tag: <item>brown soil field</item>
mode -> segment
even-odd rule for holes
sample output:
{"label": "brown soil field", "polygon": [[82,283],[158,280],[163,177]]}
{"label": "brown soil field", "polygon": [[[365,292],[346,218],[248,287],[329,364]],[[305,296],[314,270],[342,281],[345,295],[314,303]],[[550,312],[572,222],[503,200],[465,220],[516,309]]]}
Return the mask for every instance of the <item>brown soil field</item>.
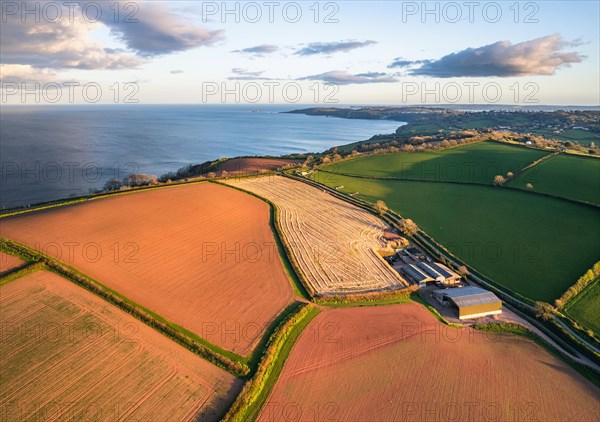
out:
{"label": "brown soil field", "polygon": [[6,253],[0,251],[0,275],[5,274],[23,265],[24,265],[24,261],[19,258]]}
{"label": "brown soil field", "polygon": [[61,207],[2,220],[2,235],[40,250],[61,260],[148,309],[224,348],[243,355],[249,354],[259,340],[266,326],[270,324],[293,297],[291,285],[279,256],[269,222],[269,206],[255,197],[226,187],[206,182],[198,184],[172,187],[105,198],[78,205]]}
{"label": "brown soil field", "polygon": [[217,173],[218,176],[223,176],[223,171],[226,171],[230,175],[251,174],[258,173],[262,171],[274,171],[284,166],[291,164],[297,164],[302,162],[298,160],[271,158],[256,158],[252,157],[250,158],[235,158],[227,160],[222,164],[220,169]]}
{"label": "brown soil field", "polygon": [[315,292],[322,295],[366,292],[404,287],[405,283],[391,267],[377,255],[376,250],[386,247],[386,243],[383,238],[387,225],[366,211],[349,204],[307,184],[279,176],[269,176],[226,181],[230,185],[252,192],[273,202],[279,209],[279,221],[283,234],[290,246],[292,257],[305,275]]}
{"label": "brown soil field", "polygon": [[597,421],[600,417],[600,390],[566,364],[529,339],[504,333],[484,333],[467,328],[457,329],[441,324],[421,305],[408,304],[392,306],[328,309],[318,315],[304,331],[295,345],[271,394],[262,410],[259,421],[310,420],[348,421],[352,420],[403,421],[445,420],[460,421],[508,421],[527,420],[550,421]]}
{"label": "brown soil field", "polygon": [[120,310],[74,284],[50,272],[39,271],[10,282],[0,287],[1,324],[0,361],[0,407],[3,420],[199,420],[216,420],[225,412],[241,389],[242,382],[223,370],[202,359]]}

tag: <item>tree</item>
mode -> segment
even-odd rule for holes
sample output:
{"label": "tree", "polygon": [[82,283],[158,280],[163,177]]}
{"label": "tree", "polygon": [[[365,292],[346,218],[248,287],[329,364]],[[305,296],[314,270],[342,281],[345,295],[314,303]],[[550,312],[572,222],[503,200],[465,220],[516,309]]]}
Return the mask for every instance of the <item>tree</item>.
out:
{"label": "tree", "polygon": [[592,141],[591,143],[590,141],[589,148],[593,150],[596,149],[596,146],[594,142]]}
{"label": "tree", "polygon": [[306,159],[303,165],[306,166],[307,166],[315,161],[314,156],[310,155],[306,158]]}
{"label": "tree", "polygon": [[108,180],[105,184],[103,189],[106,191],[112,191],[120,189],[122,185],[121,181],[118,179],[115,178]]}
{"label": "tree", "polygon": [[553,316],[553,309],[551,305],[547,303],[539,301],[538,300],[535,304],[535,309],[536,317],[540,318],[544,320],[550,320]]}
{"label": "tree", "polygon": [[385,202],[381,200],[377,200],[374,206],[376,211],[381,215],[385,214],[388,210],[389,209]]}
{"label": "tree", "polygon": [[495,186],[502,186],[506,181],[506,179],[501,175],[496,175],[494,178],[494,182],[493,182]]}
{"label": "tree", "polygon": [[157,176],[153,175],[138,173],[133,173],[123,179],[123,185],[132,187],[133,186],[140,186],[152,184],[157,181]]}
{"label": "tree", "polygon": [[402,219],[399,224],[399,228],[402,232],[403,233],[408,236],[411,236],[417,233],[419,229],[417,225],[410,219]]}
{"label": "tree", "polygon": [[465,277],[469,274],[469,272],[466,266],[462,266],[458,268],[457,272],[460,276]]}

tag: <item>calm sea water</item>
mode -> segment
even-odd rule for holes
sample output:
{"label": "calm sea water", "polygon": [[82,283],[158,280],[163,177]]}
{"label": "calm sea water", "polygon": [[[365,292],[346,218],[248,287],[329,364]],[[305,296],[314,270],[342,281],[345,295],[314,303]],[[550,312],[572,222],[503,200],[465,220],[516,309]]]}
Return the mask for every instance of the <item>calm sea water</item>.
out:
{"label": "calm sea water", "polygon": [[0,114],[0,154],[1,158],[0,207],[8,208],[88,193],[90,189],[100,189],[107,180],[114,177],[122,178],[132,172],[160,175],[188,164],[194,164],[218,158],[245,155],[277,155],[301,152],[318,152],[333,146],[366,139],[376,134],[393,132],[401,123],[387,121],[353,120],[279,113],[295,107],[273,106],[261,107],[259,113],[253,113],[250,106],[157,106],[112,106],[13,107],[3,107]]}

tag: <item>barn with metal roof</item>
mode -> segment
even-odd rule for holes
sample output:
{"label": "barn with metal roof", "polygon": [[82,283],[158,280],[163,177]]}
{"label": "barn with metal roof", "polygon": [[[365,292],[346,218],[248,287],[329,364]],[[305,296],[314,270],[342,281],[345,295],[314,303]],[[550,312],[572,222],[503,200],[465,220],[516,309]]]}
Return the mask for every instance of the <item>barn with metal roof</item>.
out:
{"label": "barn with metal roof", "polygon": [[465,286],[467,287],[433,290],[434,297],[441,303],[445,305],[454,305],[458,310],[458,315],[459,319],[476,318],[496,314],[500,314],[502,310],[502,302],[494,293],[478,287],[472,286]]}

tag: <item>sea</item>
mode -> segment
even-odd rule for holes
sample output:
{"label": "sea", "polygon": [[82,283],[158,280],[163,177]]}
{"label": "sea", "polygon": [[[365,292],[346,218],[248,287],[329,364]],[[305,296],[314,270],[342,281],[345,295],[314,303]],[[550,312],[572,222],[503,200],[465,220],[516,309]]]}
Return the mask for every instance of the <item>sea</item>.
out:
{"label": "sea", "polygon": [[89,105],[81,106],[70,105],[66,106],[2,106],[0,113],[0,208],[5,209],[87,194],[102,187],[107,180],[114,178],[121,179],[132,173],[145,173],[159,176],[189,164],[196,164],[223,157],[266,155],[276,156],[295,153],[319,152],[332,147],[366,139],[374,135],[394,132],[403,123],[384,120],[359,120],[283,113],[303,106],[271,105],[255,107],[244,105]]}

